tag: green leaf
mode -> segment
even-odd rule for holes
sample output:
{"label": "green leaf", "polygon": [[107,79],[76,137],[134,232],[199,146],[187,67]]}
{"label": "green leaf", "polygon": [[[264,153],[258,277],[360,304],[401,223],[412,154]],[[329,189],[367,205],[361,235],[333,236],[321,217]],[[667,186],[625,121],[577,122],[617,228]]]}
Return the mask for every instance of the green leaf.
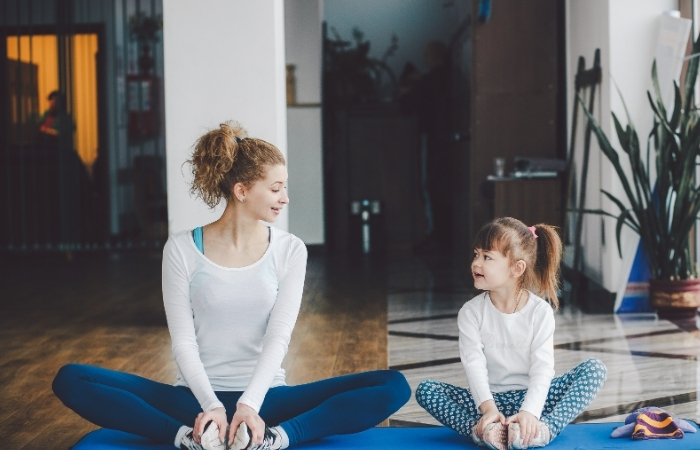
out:
{"label": "green leaf", "polygon": [[[666,112],[665,108],[663,104],[658,78],[657,67],[656,60],[654,60],[652,66],[652,80],[658,106],[659,113],[662,115],[664,121],[667,119]],[[649,95],[650,99],[651,97],[650,93]]]}
{"label": "green leaf", "polygon": [[615,128],[617,133],[618,139],[621,145],[623,150],[627,153],[629,153],[630,139],[628,131],[631,129],[627,126],[627,130],[623,129],[615,113],[612,113],[613,120]]}
{"label": "green leaf", "polygon": [[635,128],[630,115],[625,101],[621,91],[619,87],[616,82],[616,81],[613,80],[613,84],[614,84],[617,91],[625,112],[628,125],[633,131]]}
{"label": "green leaf", "polygon": [[620,163],[618,155],[610,143],[602,130],[583,103],[583,99],[579,96],[579,102],[581,102],[585,114],[597,139],[600,148],[613,165],[632,207],[635,211],[639,209],[638,202],[633,193],[629,182],[627,176]]}
{"label": "green leaf", "polygon": [[626,222],[627,218],[630,217],[630,210],[624,210],[620,215],[617,220],[616,229],[616,239],[619,256],[622,258],[621,243],[621,231],[623,226]]}
{"label": "green leaf", "polygon": [[[617,218],[621,217],[626,211],[630,211],[626,207],[620,200],[610,193],[608,191],[601,189],[601,192],[617,205],[621,212],[620,216],[615,217]],[[636,226],[634,227],[638,227],[638,223],[635,221],[634,216],[630,215],[629,220]]]}
{"label": "green leaf", "polygon": [[[689,118],[689,114],[692,108],[694,95],[694,92],[696,85],[698,73],[698,66],[700,58],[693,58],[689,61],[684,82],[683,109],[685,113],[685,120],[681,120],[682,128],[685,124],[684,122]],[[700,39],[696,39],[693,45],[692,54],[700,53]]]}
{"label": "green leaf", "polygon": [[647,92],[647,96],[651,106],[655,114],[658,119],[658,122],[665,127],[667,131],[673,134],[674,132],[670,127],[665,116],[665,110],[661,111],[657,108],[653,99],[650,92]]}
{"label": "green leaf", "polygon": [[674,87],[674,110],[670,122],[670,126],[673,130],[677,130],[680,122],[682,103],[680,89],[678,85],[675,80],[673,81]]}
{"label": "green leaf", "polygon": [[620,210],[621,211],[625,211],[627,208],[622,202],[610,193],[607,191],[601,188],[601,192],[617,205]]}

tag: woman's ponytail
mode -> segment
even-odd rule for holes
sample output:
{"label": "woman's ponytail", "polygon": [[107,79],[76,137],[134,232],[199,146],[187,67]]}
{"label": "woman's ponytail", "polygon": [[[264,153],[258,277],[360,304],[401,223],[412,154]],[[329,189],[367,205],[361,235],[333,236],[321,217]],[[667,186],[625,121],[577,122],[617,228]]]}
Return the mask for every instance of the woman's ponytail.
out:
{"label": "woman's ponytail", "polygon": [[541,223],[534,226],[537,237],[537,252],[536,261],[534,267],[534,274],[540,290],[556,310],[559,304],[557,293],[559,286],[559,275],[563,246],[556,228],[553,226]]}
{"label": "woman's ponytail", "polygon": [[236,123],[230,121],[221,124],[215,129],[209,131],[200,137],[195,144],[193,154],[187,162],[191,165],[193,178],[190,192],[201,198],[211,208],[215,207],[223,199],[227,199],[236,181],[229,176],[234,165],[240,157],[243,141],[247,135],[246,130]]}

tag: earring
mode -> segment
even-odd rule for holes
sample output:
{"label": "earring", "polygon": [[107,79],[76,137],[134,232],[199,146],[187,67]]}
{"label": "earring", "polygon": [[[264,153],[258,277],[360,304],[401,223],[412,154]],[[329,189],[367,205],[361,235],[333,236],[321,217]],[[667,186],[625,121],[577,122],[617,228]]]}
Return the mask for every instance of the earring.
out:
{"label": "earring", "polygon": [[246,200],[247,199],[243,198],[242,197],[241,202],[245,202]]}

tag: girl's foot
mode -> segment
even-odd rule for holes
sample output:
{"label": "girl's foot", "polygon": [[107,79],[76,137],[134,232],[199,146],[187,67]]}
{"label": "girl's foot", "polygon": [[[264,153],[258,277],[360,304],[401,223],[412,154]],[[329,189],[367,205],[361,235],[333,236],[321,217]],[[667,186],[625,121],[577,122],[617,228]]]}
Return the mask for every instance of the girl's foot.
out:
{"label": "girl's foot", "polygon": [[525,446],[521,437],[519,423],[512,423],[508,425],[507,438],[508,450],[517,450],[529,448],[544,447],[551,441],[551,433],[547,425],[540,421],[539,424],[539,432],[537,436],[531,440],[528,446]]}
{"label": "girl's foot", "polygon": [[485,446],[491,450],[507,450],[508,440],[507,428],[499,422],[495,422],[486,425],[484,429],[483,436],[478,436],[474,429],[472,432],[472,438],[477,445],[481,446]]}

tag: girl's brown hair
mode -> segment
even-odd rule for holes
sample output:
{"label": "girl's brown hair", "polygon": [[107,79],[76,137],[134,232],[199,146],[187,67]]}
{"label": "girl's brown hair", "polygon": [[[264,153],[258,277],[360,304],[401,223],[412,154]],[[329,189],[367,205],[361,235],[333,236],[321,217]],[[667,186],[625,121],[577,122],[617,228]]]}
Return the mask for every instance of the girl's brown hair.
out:
{"label": "girl's brown hair", "polygon": [[193,178],[190,192],[198,196],[211,208],[215,207],[223,199],[229,200],[232,195],[232,189],[238,182],[249,187],[256,181],[265,177],[266,166],[285,165],[285,159],[281,152],[273,145],[263,140],[247,137],[247,132],[237,123],[231,121],[220,124],[219,128],[209,131],[199,138],[195,144],[192,156],[187,162],[191,165]]}
{"label": "girl's brown hair", "polygon": [[512,264],[522,259],[526,264],[526,269],[521,279],[520,286],[548,300],[552,306],[556,310],[559,304],[557,293],[559,285],[559,272],[563,249],[561,240],[555,227],[547,224],[538,224],[534,226],[537,239],[522,221],[508,217],[495,219],[481,228],[474,241],[474,249],[489,250],[496,250],[509,258]]}

